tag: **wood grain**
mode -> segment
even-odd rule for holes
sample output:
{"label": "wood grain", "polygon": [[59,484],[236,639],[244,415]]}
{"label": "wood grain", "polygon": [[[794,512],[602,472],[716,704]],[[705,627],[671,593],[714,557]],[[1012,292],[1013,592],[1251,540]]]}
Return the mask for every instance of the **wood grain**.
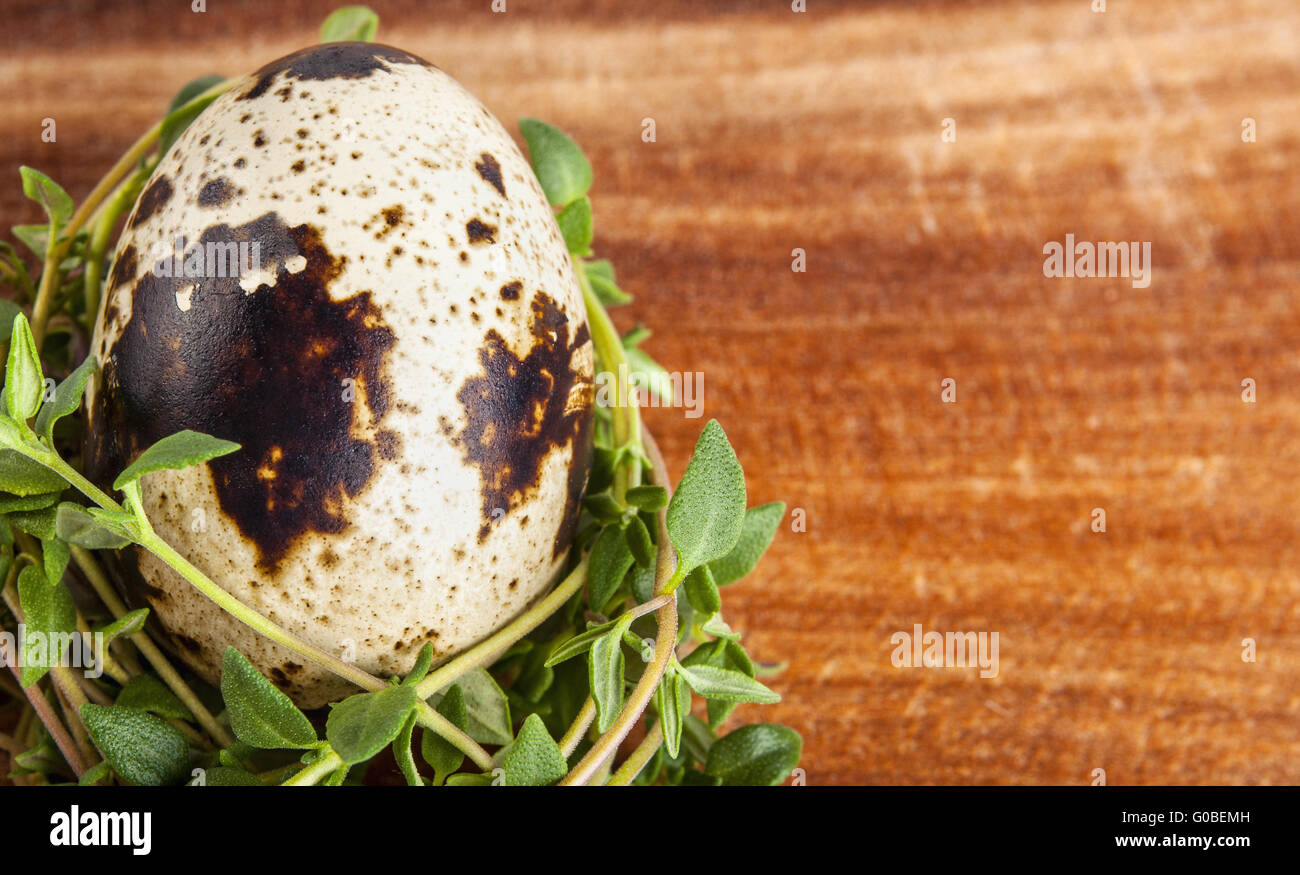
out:
{"label": "wood grain", "polygon": [[[751,504],[780,499],[807,512],[807,532],[782,531],[760,570],[725,593],[728,616],[761,659],[789,661],[779,706],[741,709],[743,718],[784,721],[803,732],[809,784],[1085,783],[1102,767],[1110,784],[1300,783],[1300,492],[1295,488],[1300,420],[1300,196],[1295,167],[1300,148],[1300,8],[1288,0],[1113,0],[1100,15],[1087,2],[863,4],[811,1],[802,15],[782,3],[510,2],[495,16],[484,3],[379,2],[381,38],[427,57],[460,79],[506,122],[532,114],[570,129],[596,166],[597,245],[639,300],[615,318],[656,330],[648,348],[673,370],[704,373],[705,414],[723,422],[749,474]],[[80,197],[187,80],[204,73],[244,71],[310,41],[330,4],[215,2],[201,15],[174,3],[9,2],[1,76],[1,205],[8,225],[38,218],[18,194],[16,165],[41,167]],[[914,626],[1000,633],[1000,675],[981,680],[972,669],[895,669],[889,636]],[[1044,278],[1042,247],[1070,233],[1083,241],[1151,241],[1154,281]],[[703,421],[666,408],[647,415],[678,472]],[[40,142],[44,117],[57,119],[58,143]],[[940,402],[942,379],[956,379],[957,403]],[[1242,638],[1258,642],[1258,662],[1242,662]],[[1244,378],[1257,381],[1258,403],[1242,403]],[[1242,142],[1243,118],[1256,119],[1258,142]],[[791,271],[792,249],[807,251],[807,272]],[[1095,507],[1107,511],[1105,534],[1089,529]],[[656,120],[657,142],[640,141],[645,117]],[[956,121],[956,141],[941,141],[942,119]]]}

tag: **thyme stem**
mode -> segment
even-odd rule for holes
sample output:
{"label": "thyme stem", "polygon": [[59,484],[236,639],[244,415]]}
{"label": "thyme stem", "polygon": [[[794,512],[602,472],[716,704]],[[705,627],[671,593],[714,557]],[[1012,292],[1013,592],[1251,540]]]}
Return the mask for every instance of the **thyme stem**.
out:
{"label": "thyme stem", "polygon": [[610,779],[605,786],[627,786],[637,777],[663,741],[663,731],[662,720],[658,720],[643,740],[633,752],[623,763]]}

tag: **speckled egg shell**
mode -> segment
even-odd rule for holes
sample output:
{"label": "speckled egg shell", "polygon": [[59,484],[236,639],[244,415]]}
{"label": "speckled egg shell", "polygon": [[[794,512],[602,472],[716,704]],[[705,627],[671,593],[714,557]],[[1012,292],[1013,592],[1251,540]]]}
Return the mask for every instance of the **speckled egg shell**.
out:
{"label": "speckled egg shell", "polygon": [[[173,146],[147,183],[119,243],[92,346],[103,367],[90,394],[87,468],[104,485],[152,442],[186,427],[239,442],[240,452],[187,470],[154,473],[143,480],[144,508],[158,533],[227,591],[295,634],[379,676],[407,672],[426,640],[443,659],[500,628],[553,583],[565,562],[590,466],[593,356],[581,293],[554,217],[525,159],[497,120],[450,76],[404,51],[372,44],[340,43],[307,49],[269,64],[211,104]],[[153,610],[181,659],[215,683],[225,648],[232,644],[303,707],[321,706],[353,689],[232,619],[151,554],[123,552],[123,577]]]}

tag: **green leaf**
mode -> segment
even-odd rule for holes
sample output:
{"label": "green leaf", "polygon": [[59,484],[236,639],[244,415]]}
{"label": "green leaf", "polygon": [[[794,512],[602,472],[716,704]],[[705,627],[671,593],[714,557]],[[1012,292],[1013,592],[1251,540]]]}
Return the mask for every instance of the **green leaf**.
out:
{"label": "green leaf", "polygon": [[[432,731],[426,729],[422,731],[421,752],[424,759],[435,771],[434,784],[439,785],[445,782],[447,776],[457,771],[464,763],[464,754],[458,749]],[[435,710],[464,732],[468,730],[469,718],[463,693],[459,685],[452,685]]]}
{"label": "green leaf", "polygon": [[551,667],[577,655],[587,652],[596,640],[611,631],[621,622],[621,618],[592,627],[581,633],[567,640],[555,648],[544,663],[547,667]]}
{"label": "green leaf", "polygon": [[71,643],[73,634],[76,630],[76,608],[69,592],[62,583],[50,583],[41,568],[27,564],[18,575],[19,603],[25,615],[25,626],[22,644],[21,684],[25,689],[36,683],[58,662],[64,648]]}
{"label": "green leaf", "polygon": [[382,690],[352,695],[333,707],[327,719],[326,737],[334,751],[349,765],[369,760],[395,739],[410,715],[417,708],[419,699],[414,687],[399,685]]}
{"label": "green leaf", "polygon": [[738,639],[739,637],[722,618],[720,614],[715,613],[712,617],[701,626],[701,630],[707,634],[718,637]]}
{"label": "green leaf", "polygon": [[752,678],[756,673],[754,664],[737,638],[733,637],[725,639],[722,648],[725,661],[725,667],[742,672]]}
{"label": "green leaf", "polygon": [[64,502],[56,508],[55,522],[56,534],[63,541],[88,549],[115,549],[125,546],[130,540],[105,527],[80,506],[70,502]]}
{"label": "green leaf", "polygon": [[674,577],[679,580],[696,567],[728,554],[740,538],[745,512],[746,494],[743,469],[717,420],[710,420],[703,430],[667,510],[667,526],[671,541],[678,553],[679,565]]}
{"label": "green leaf", "polygon": [[[614,452],[598,445],[594,448],[591,471],[588,482],[588,495],[603,494],[612,484],[614,465]],[[609,413],[608,407],[599,409]]]}
{"label": "green leaf", "polygon": [[412,737],[417,717],[417,712],[412,710],[393,743],[393,751],[395,761],[407,782],[408,786],[424,786],[424,782],[418,771],[412,752]]}
{"label": "green leaf", "polygon": [[647,565],[640,565],[634,566],[630,574],[631,588],[634,600],[639,604],[647,602],[654,597],[654,589],[657,577],[657,570],[654,563]]}
{"label": "green leaf", "polygon": [[724,586],[739,580],[751,572],[771,543],[785,512],[785,503],[777,501],[751,508],[745,514],[740,537],[733,549],[724,556],[711,562],[709,566],[718,586]]}
{"label": "green leaf", "polygon": [[788,668],[789,664],[786,660],[778,663],[770,663],[758,662],[754,663],[756,677],[774,676],[782,673]]}
{"label": "green leaf", "polygon": [[706,774],[721,779],[724,785],[771,786],[782,784],[798,764],[802,749],[802,740],[799,734],[790,728],[777,724],[764,723],[742,726],[715,742],[709,751],[705,769]]}
{"label": "green leaf", "polygon": [[680,665],[679,670],[683,678],[693,691],[706,698],[732,702],[754,702],[768,704],[780,701],[780,696],[756,680],[739,671],[708,665]]}
{"label": "green leaf", "polygon": [[209,787],[232,786],[264,786],[263,782],[255,775],[243,769],[223,766],[213,766],[204,770],[204,785]]}
{"label": "green leaf", "polygon": [[588,654],[588,663],[591,691],[597,710],[596,726],[602,734],[611,726],[622,707],[623,701],[625,674],[625,658],[622,647],[624,633],[629,629],[633,618],[630,614],[626,614],[615,623],[614,628],[594,640]]}
{"label": "green leaf", "polygon": [[704,614],[716,614],[721,608],[721,600],[717,585],[708,565],[701,565],[688,574],[683,584],[687,597],[694,608]]}
{"label": "green leaf", "polygon": [[594,260],[584,260],[582,263],[584,271],[588,278],[598,278],[606,281],[610,283],[615,283],[615,272],[611,261],[607,259],[598,259]]}
{"label": "green leaf", "polygon": [[35,425],[35,432],[48,443],[52,443],[52,434],[55,423],[60,419],[74,412],[80,407],[86,384],[99,367],[95,356],[90,355],[56,388],[53,399],[41,407]]}
{"label": "green leaf", "polygon": [[548,670],[553,678],[544,700],[549,709],[548,713],[541,714],[548,731],[556,738],[562,738],[585,704],[589,694],[589,672],[584,660],[570,660]]}
{"label": "green leaf", "polygon": [[[136,519],[129,511],[112,511],[90,505],[84,509],[92,518],[95,522],[114,531],[120,530],[129,532]],[[135,484],[128,484],[128,489]],[[128,495],[134,490],[129,490]]]}
{"label": "green leaf", "polygon": [[78,781],[78,786],[92,786],[97,784],[111,776],[112,772],[112,767],[106,760],[102,760],[95,765],[89,768],[81,777]]}
{"label": "green leaf", "polygon": [[508,745],[513,737],[508,699],[497,683],[487,671],[481,667],[467,673],[456,681],[463,694],[468,717],[466,731],[474,740],[483,744]]}
{"label": "green leaf", "polygon": [[174,95],[167,108],[167,114],[171,114],[213,87],[223,81],[224,77],[217,74],[208,74],[189,81]]}
{"label": "green leaf", "polygon": [[[551,648],[544,646],[532,649],[530,653],[521,660],[521,668],[510,689],[510,693],[518,696],[532,705],[540,702],[555,680],[554,671],[544,663]],[[531,707],[523,710],[528,711],[535,710]]]}
{"label": "green leaf", "polygon": [[[733,633],[726,637],[698,647],[682,661],[684,665],[691,667],[705,665],[741,673],[752,678],[755,674],[755,667]],[[714,698],[707,702],[708,724],[714,728],[720,727],[737,705],[736,701]],[[716,627],[717,614],[706,626]]]}
{"label": "green leaf", "polygon": [[602,492],[587,496],[584,500],[584,507],[595,517],[604,522],[620,522],[625,509],[607,492]]}
{"label": "green leaf", "polygon": [[681,786],[704,786],[713,787],[722,786],[723,783],[721,779],[714,776],[708,775],[694,768],[685,770],[682,777]]}
{"label": "green leaf", "polygon": [[12,762],[14,768],[11,774],[50,773],[61,770],[61,754],[48,732],[43,726],[36,728],[36,744],[27,750],[14,755]]}
{"label": "green leaf", "polygon": [[3,401],[0,399],[0,445],[7,447],[21,447],[27,442],[27,435],[22,427],[6,415],[7,411],[3,410]]}
{"label": "green leaf", "polygon": [[652,485],[643,485],[629,488],[626,493],[626,500],[628,504],[641,510],[653,513],[667,506],[669,502],[669,496],[667,491],[664,487]]}
{"label": "green leaf", "polygon": [[24,194],[31,199],[41,204],[51,222],[57,227],[65,225],[74,214],[74,202],[64,189],[43,173],[30,167],[20,166],[20,172]]}
{"label": "green leaf", "polygon": [[140,608],[126,613],[112,622],[97,627],[92,631],[103,636],[103,640],[106,645],[118,637],[134,635],[143,629],[149,614],[149,608]]}
{"label": "green leaf", "polygon": [[636,348],[643,342],[654,334],[644,324],[638,323],[635,327],[622,336],[621,342],[625,350],[631,350]]}
{"label": "green leaf", "polygon": [[607,308],[623,305],[631,302],[634,298],[609,281],[589,275],[588,280],[592,290],[601,304]]}
{"label": "green leaf", "polygon": [[15,511],[8,514],[8,520],[19,529],[40,539],[51,539],[57,536],[55,523],[56,515],[56,508],[50,507],[29,511]]}
{"label": "green leaf", "polygon": [[306,717],[285,694],[275,687],[235,648],[228,646],[224,654],[221,681],[221,691],[234,734],[242,741],[254,747],[265,749],[306,749],[318,745],[317,734]]}
{"label": "green leaf", "polygon": [[151,675],[140,674],[131,679],[115,701],[118,706],[135,708],[157,714],[162,717],[194,721],[193,715],[172,690],[161,681]]}
{"label": "green leaf", "polygon": [[39,408],[44,387],[42,368],[28,320],[20,313],[14,318],[5,375],[5,384],[2,392],[5,410],[15,423],[25,423]]}
{"label": "green leaf", "polygon": [[544,122],[530,118],[522,118],[518,124],[528,147],[532,168],[549,203],[563,207],[586,195],[592,183],[592,169],[588,160],[576,143],[561,130]]}
{"label": "green leaf", "polygon": [[113,489],[120,490],[146,474],[166,469],[182,469],[208,461],[241,449],[239,444],[190,430],[184,430],[160,440],[147,449],[125,470],[114,480]]}
{"label": "green leaf", "polygon": [[12,449],[0,448],[0,490],[22,496],[30,496],[62,491],[68,484],[61,475]]}
{"label": "green leaf", "polygon": [[[35,254],[42,259],[46,256],[49,239],[49,227],[48,223],[40,224],[12,226],[11,231],[16,238]],[[11,330],[13,312],[5,314],[6,325],[4,327],[6,334]]]}
{"label": "green leaf", "polygon": [[49,492],[28,496],[16,496],[4,494],[0,494],[0,513],[22,512],[42,509],[50,506],[57,502],[62,492]]}
{"label": "green leaf", "polygon": [[320,34],[320,43],[343,42],[372,42],[376,37],[379,21],[378,15],[368,7],[361,5],[353,5],[339,8],[330,14],[322,24]]}
{"label": "green leaf", "polygon": [[588,585],[589,603],[592,610],[602,612],[610,599],[615,593],[634,561],[634,557],[629,547],[625,534],[618,526],[610,525],[603,529],[595,542],[590,555]]}
{"label": "green leaf", "polygon": [[489,786],[493,784],[493,776],[488,774],[460,773],[449,776],[446,781],[446,786]]}
{"label": "green leaf", "polygon": [[654,565],[656,557],[655,548],[650,536],[649,530],[639,516],[632,516],[626,526],[625,533],[627,544],[637,564],[643,567],[649,567]]}
{"label": "green leaf", "polygon": [[161,125],[158,148],[158,154],[165,156],[175,142],[201,112],[216,99],[217,95],[212,95],[191,106],[186,106],[205,92],[223,81],[223,77],[212,73],[190,81],[179,90],[169,105]]}
{"label": "green leaf", "polygon": [[44,570],[48,580],[56,583],[61,581],[70,560],[70,551],[67,544],[56,538],[42,539],[42,549]]}
{"label": "green leaf", "polygon": [[714,733],[704,721],[686,712],[683,722],[682,740],[688,754],[700,763],[705,763],[710,749],[715,740]]}
{"label": "green leaf", "polygon": [[[277,750],[264,750],[253,747],[241,741],[235,740],[229,747],[218,751],[218,762],[222,765],[234,768],[241,768],[255,773],[283,765],[285,761],[282,752]],[[328,746],[320,746],[307,751],[300,756],[300,762],[306,763],[308,757],[325,755],[322,750]]]}
{"label": "green leaf", "polygon": [[626,304],[633,300],[632,296],[623,291],[617,286],[612,265],[608,260],[583,261],[583,268],[590,286],[603,306],[610,307]]}
{"label": "green leaf", "polygon": [[676,671],[670,670],[664,675],[656,692],[656,707],[659,713],[662,726],[665,746],[670,757],[674,758],[678,756],[682,735],[684,716],[690,712],[690,692]]}
{"label": "green leaf", "polygon": [[181,732],[155,715],[133,708],[117,706],[104,706],[88,703],[81,706],[81,716],[95,744],[120,776],[132,784],[150,786],[183,784],[189,772],[189,752],[185,739]]}
{"label": "green leaf", "polygon": [[432,664],[434,657],[433,645],[427,641],[421,649],[411,670],[401,682],[405,685],[414,685],[419,683],[427,674]]}
{"label": "green leaf", "polygon": [[554,784],[566,775],[568,770],[567,763],[559,747],[546,730],[541,718],[532,713],[524,722],[517,737],[504,758],[504,785],[509,786],[544,786]]}
{"label": "green leaf", "polygon": [[567,249],[574,255],[585,256],[590,254],[593,237],[593,220],[590,199],[584,196],[567,205],[557,216],[557,221]]}
{"label": "green leaf", "polygon": [[630,375],[629,380],[637,386],[642,387],[661,400],[663,407],[672,404],[674,397],[674,388],[671,374],[640,348],[632,348],[625,351]]}

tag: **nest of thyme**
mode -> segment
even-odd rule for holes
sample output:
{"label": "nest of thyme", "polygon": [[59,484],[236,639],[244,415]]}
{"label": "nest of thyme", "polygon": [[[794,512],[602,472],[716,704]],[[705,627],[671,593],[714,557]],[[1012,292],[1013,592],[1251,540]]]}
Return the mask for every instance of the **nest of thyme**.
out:
{"label": "nest of thyme", "polygon": [[[554,208],[584,294],[599,371],[634,375],[596,415],[594,460],[582,517],[563,581],[530,608],[478,644],[435,667],[429,644],[405,678],[377,678],[294,636],[242,605],[156,535],[141,507],[140,478],[153,471],[197,465],[240,448],[208,435],[182,431],[153,445],[118,476],[109,495],[81,474],[83,393],[99,364],[87,353],[117,231],[158,162],[189,123],[236,80],[209,75],[183,87],[161,120],[139,138],[80,204],[38,169],[21,168],[23,191],[44,208],[48,222],[11,228],[18,246],[0,240],[0,339],[7,347],[0,419],[0,638],[7,668],[0,675],[0,737],[13,784],[284,785],[404,782],[415,786],[593,784],[780,784],[798,765],[802,741],[789,727],[759,722],[719,733],[738,703],[779,700],[758,678],[782,669],[754,661],[723,618],[720,589],[752,572],[785,515],[781,502],[747,508],[743,470],[719,423],[708,422],[675,488],[655,440],[641,422],[637,387],[671,404],[672,380],[639,346],[650,334],[640,325],[620,336],[607,310],[630,301],[608,261],[591,258],[590,163],[570,137],[534,119],[520,126],[542,189],[570,191]],[[147,609],[127,610],[114,579],[116,549],[135,544],[174,566],[199,590],[261,633],[354,683],[360,691],[318,712],[304,713],[232,647],[225,655],[218,689],[174,665],[151,631]],[[379,19],[365,7],[344,7],[325,19],[321,41],[373,40]]]}

